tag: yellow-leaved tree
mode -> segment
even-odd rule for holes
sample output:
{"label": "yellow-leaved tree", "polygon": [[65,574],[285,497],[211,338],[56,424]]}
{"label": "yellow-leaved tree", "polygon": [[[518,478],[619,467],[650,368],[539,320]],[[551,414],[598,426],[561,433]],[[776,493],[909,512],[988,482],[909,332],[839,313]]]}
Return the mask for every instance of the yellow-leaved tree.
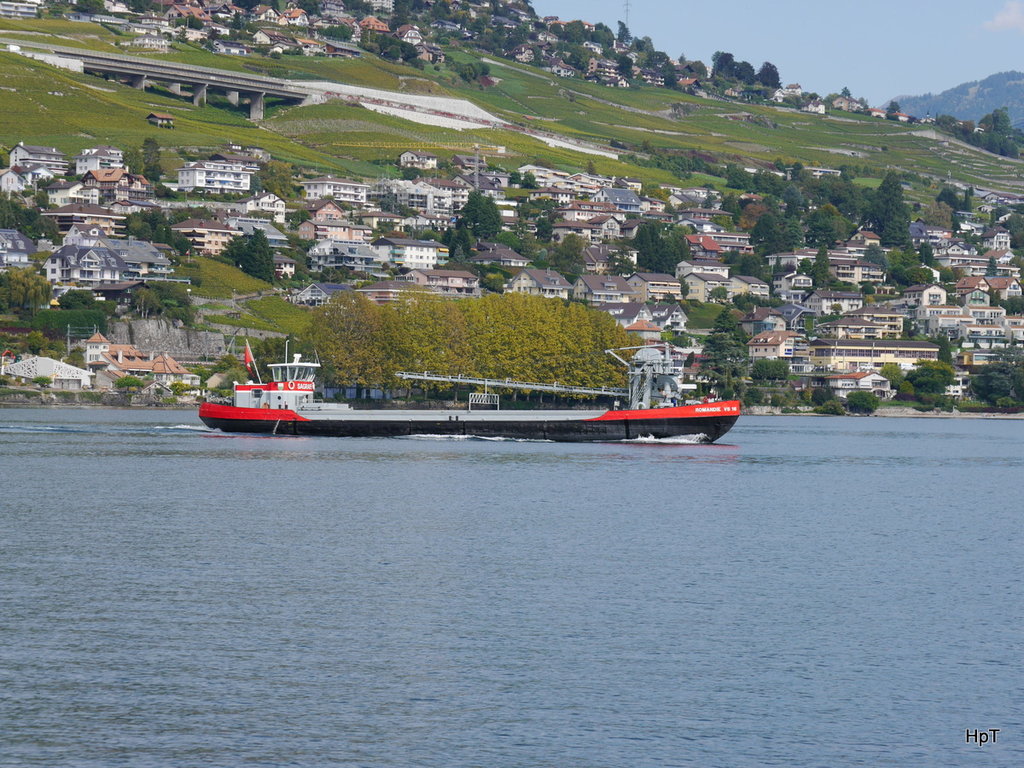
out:
{"label": "yellow-leaved tree", "polygon": [[330,364],[334,375],[339,383],[376,388],[385,388],[393,383],[393,367],[397,338],[397,329],[392,309],[378,305],[355,291],[338,292],[332,300],[312,313],[308,334],[315,348]]}
{"label": "yellow-leaved tree", "polygon": [[402,385],[393,375],[398,370],[547,383],[593,386],[623,386],[623,367],[604,352],[608,349],[629,346],[636,342],[606,313],[563,301],[519,294],[492,294],[476,299],[452,300],[417,292],[396,303],[380,306],[352,291],[337,294],[330,303],[314,311],[308,337],[330,367],[336,383],[384,388]]}

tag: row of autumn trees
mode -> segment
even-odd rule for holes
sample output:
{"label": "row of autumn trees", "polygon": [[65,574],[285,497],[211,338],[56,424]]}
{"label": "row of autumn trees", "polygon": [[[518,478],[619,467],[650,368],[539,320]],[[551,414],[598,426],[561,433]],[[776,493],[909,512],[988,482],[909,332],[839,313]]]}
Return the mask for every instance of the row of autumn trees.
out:
{"label": "row of autumn trees", "polygon": [[609,315],[581,305],[519,294],[493,295],[458,301],[444,300],[426,292],[393,304],[378,305],[355,291],[337,294],[330,303],[314,310],[306,340],[317,349],[325,365],[326,380],[339,384],[379,388],[409,386],[394,376],[395,371],[411,371],[585,386],[625,386],[624,368],[604,351],[608,349],[629,346],[635,341]]}

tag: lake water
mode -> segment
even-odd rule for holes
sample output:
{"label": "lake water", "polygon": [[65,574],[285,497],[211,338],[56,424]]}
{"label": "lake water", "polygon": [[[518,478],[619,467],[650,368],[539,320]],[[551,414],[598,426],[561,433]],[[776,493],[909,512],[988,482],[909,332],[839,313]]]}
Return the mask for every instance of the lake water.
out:
{"label": "lake water", "polygon": [[[746,417],[718,445],[612,444],[589,445],[425,439],[319,439],[230,436],[206,431],[189,411],[3,409],[0,417],[0,766],[939,766],[1024,764],[1021,496],[1024,426],[1020,421]],[[964,730],[1000,728],[995,745],[966,744]]]}

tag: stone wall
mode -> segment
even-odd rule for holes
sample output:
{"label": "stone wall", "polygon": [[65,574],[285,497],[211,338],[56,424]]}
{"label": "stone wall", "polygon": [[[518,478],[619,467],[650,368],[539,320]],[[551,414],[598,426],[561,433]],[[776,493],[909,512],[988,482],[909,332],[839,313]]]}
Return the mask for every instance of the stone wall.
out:
{"label": "stone wall", "polygon": [[180,361],[187,361],[203,359],[215,359],[221,357],[226,351],[224,335],[216,332],[192,330],[163,319],[143,319],[145,320],[118,321],[110,323],[108,337],[113,343],[132,344],[145,353],[161,354],[165,353]]}

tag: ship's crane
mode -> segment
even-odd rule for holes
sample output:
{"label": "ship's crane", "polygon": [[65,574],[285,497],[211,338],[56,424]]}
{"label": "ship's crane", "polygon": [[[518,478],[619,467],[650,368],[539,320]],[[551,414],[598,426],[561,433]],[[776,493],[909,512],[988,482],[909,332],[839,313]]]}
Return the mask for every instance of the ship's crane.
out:
{"label": "ship's crane", "polygon": [[[683,392],[696,389],[696,385],[681,382],[678,375],[674,374],[670,345],[662,344],[612,349],[605,351],[627,366],[629,388],[591,387],[497,379],[429,373],[396,372],[395,376],[400,379],[483,386],[486,399],[478,400],[497,406],[497,398],[488,391],[492,389],[512,389],[531,390],[571,395],[612,396],[628,396],[630,410],[650,408],[652,401],[659,401],[657,405],[673,405]],[[615,353],[636,350],[628,361]]]}
{"label": "ship's crane", "polygon": [[[694,391],[697,385],[690,383],[683,383],[674,370],[671,352],[671,345],[663,343],[605,350],[628,368],[628,376],[630,403],[631,409],[646,409],[652,407],[652,401],[661,400],[654,407],[676,404],[684,391]],[[628,360],[615,353],[634,350],[634,355]]]}

